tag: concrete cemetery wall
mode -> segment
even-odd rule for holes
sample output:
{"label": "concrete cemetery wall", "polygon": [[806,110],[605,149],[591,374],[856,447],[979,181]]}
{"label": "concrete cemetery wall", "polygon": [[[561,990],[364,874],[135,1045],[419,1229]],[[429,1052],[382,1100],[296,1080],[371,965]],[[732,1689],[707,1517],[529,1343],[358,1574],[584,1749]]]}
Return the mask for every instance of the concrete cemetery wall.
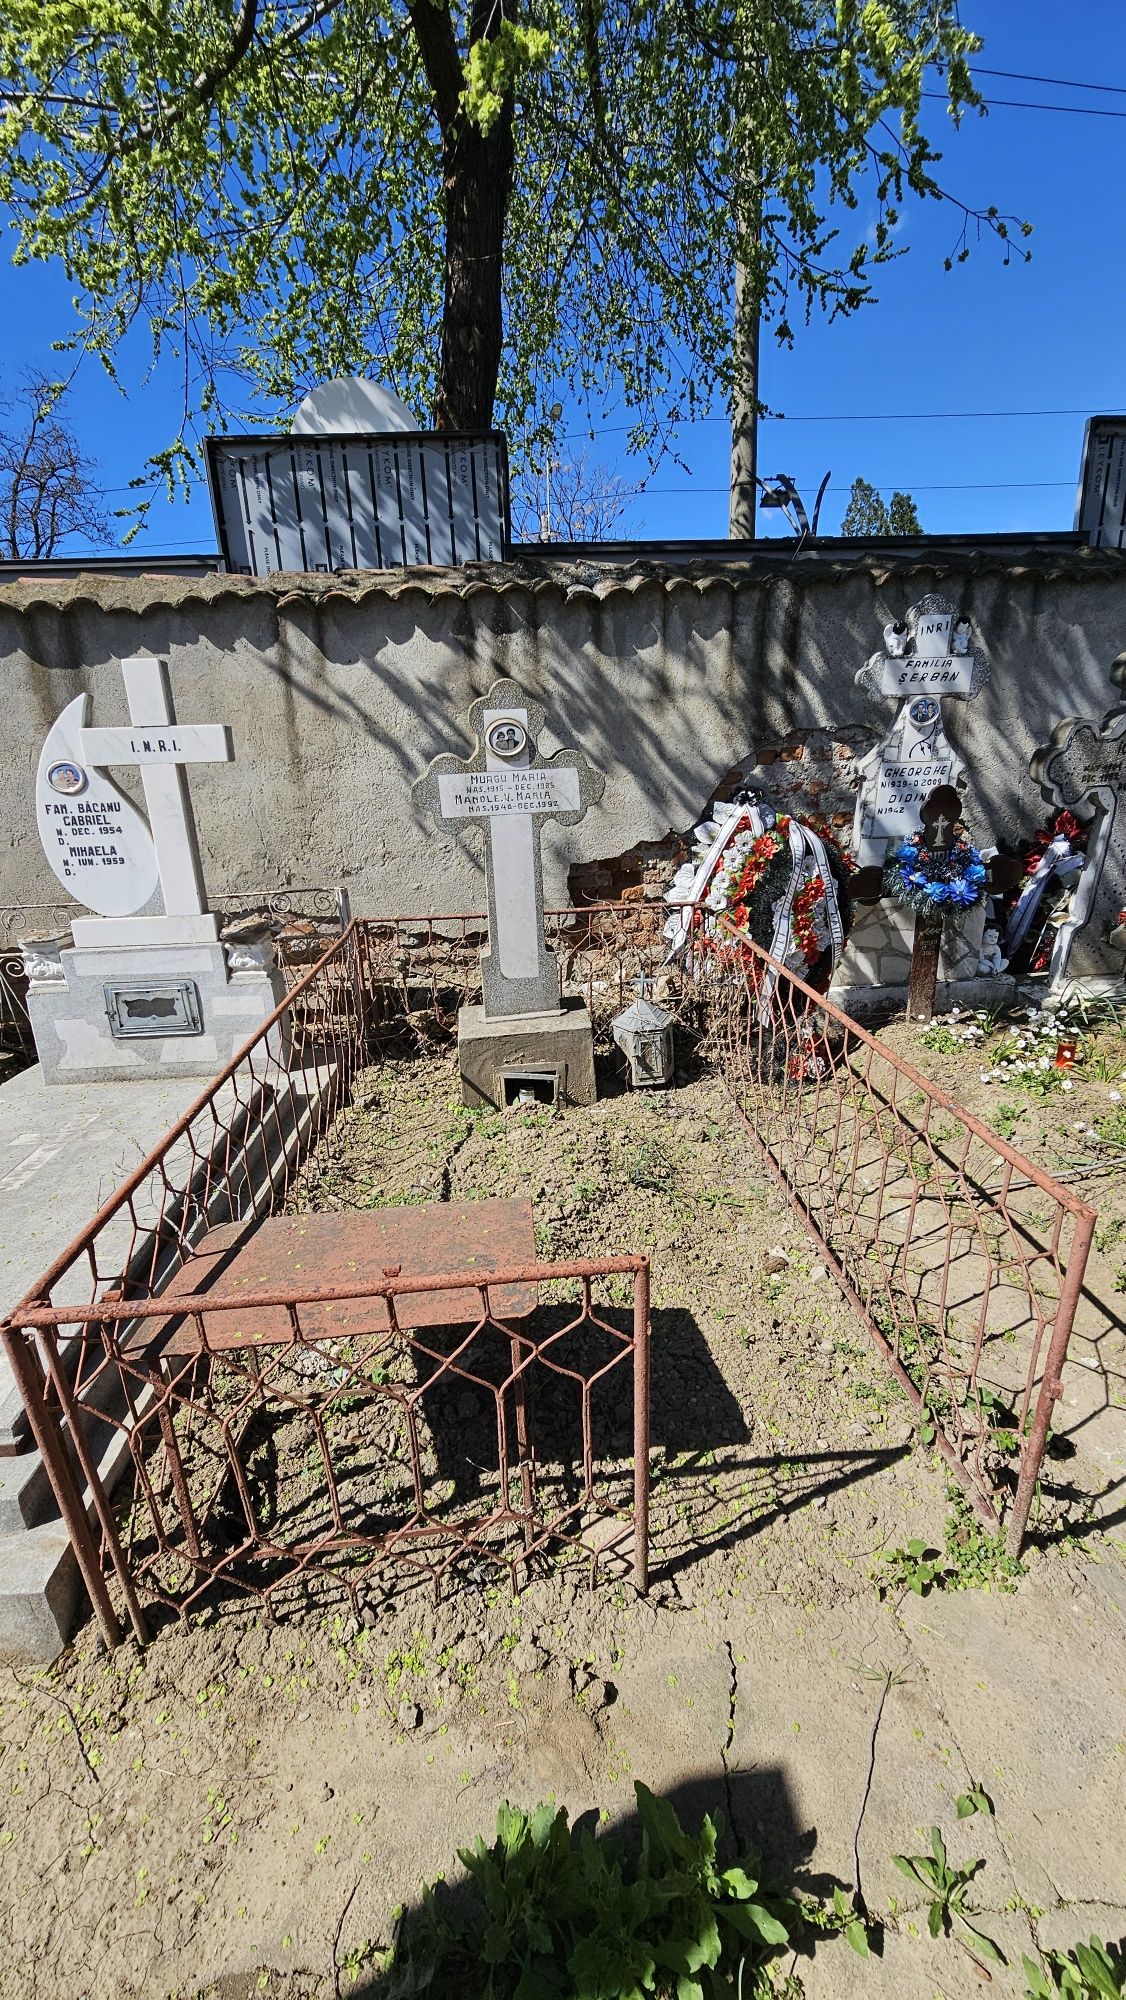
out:
{"label": "concrete cemetery wall", "polygon": [[282,884],[345,883],[358,913],[481,908],[483,882],[471,840],[423,823],[411,807],[410,785],[437,751],[464,748],[458,717],[499,675],[511,675],[544,704],[558,742],[579,747],[608,776],[604,798],[576,828],[545,831],[547,901],[566,901],[569,868],[578,863],[590,889],[621,887],[610,864],[634,850],[634,881],[643,884],[646,855],[664,857],[736,767],[757,768],[763,787],[851,817],[851,764],[887,729],[896,705],[858,690],[853,675],[882,641],[883,626],[932,590],[969,618],[993,671],[979,697],[945,703],[947,733],[968,769],[970,820],[979,834],[1022,839],[1045,816],[1028,760],[1069,712],[1097,720],[1118,699],[1108,671],[1126,644],[1126,557],[1064,545],[1019,556],[863,553],[842,561],[764,554],[742,563],[620,567],[529,561],[503,568],[271,579],[92,576],[24,581],[0,586],[0,906],[60,900],[33,827],[34,769],[45,732],[64,705],[85,688],[98,724],[126,720],[119,658],[146,651],[168,659],[180,719],[230,723],[238,759],[233,766],[196,766],[190,780],[211,893]]}

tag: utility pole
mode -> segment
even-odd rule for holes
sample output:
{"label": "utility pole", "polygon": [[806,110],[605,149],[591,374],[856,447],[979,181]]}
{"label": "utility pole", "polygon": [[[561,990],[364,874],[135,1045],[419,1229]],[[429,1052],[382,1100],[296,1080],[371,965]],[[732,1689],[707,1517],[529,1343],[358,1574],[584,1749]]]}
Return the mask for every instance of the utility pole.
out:
{"label": "utility pole", "polygon": [[734,376],[732,411],[729,512],[729,539],[753,539],[756,522],[757,425],[758,407],[759,302],[756,294],[754,274],[748,268],[740,251],[736,257],[733,342]]}

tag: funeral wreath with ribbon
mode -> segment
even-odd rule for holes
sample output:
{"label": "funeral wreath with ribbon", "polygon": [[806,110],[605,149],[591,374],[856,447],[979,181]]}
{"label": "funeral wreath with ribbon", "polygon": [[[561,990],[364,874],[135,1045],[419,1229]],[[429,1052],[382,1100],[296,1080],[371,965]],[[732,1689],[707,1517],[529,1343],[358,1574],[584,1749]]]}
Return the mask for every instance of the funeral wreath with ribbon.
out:
{"label": "funeral wreath with ribbon", "polygon": [[730,803],[717,802],[696,830],[693,857],[682,865],[665,896],[674,909],[664,928],[673,957],[693,938],[721,956],[726,949],[738,953],[753,967],[752,953],[740,950],[740,940],[749,940],[819,991],[826,991],[843,948],[849,924],[848,863],[828,829],[774,811],[751,794],[741,793]]}

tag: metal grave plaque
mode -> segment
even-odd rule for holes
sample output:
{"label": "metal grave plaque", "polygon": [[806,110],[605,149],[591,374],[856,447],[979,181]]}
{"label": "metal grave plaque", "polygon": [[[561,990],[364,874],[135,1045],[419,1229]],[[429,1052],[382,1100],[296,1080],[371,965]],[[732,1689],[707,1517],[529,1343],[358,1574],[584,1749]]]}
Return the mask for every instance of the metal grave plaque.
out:
{"label": "metal grave plaque", "polygon": [[112,1038],[116,1040],[153,1039],[199,1035],[203,1026],[199,989],[193,980],[164,982],[142,982],[106,983],[103,989]]}

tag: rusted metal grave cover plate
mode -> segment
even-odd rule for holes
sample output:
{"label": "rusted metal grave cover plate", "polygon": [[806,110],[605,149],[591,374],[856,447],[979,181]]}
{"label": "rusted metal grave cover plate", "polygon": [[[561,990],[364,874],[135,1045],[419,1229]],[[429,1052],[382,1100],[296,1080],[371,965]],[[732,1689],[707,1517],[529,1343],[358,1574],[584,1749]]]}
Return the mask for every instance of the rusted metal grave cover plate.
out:
{"label": "rusted metal grave cover plate", "polygon": [[[291,1342],[292,1322],[285,1306],[253,1306],[254,1293],[308,1292],[349,1283],[381,1283],[396,1267],[403,1278],[458,1272],[484,1277],[494,1271],[525,1267],[537,1262],[531,1201],[521,1198],[389,1207],[359,1212],[299,1214],[221,1226],[208,1232],[171,1283],[165,1296],[205,1291],[246,1297],[248,1310],[202,1314],[208,1345],[215,1349]],[[368,1336],[389,1330],[390,1319],[385,1299],[345,1298],[304,1303],[297,1308],[302,1335],[311,1340]],[[479,1291],[471,1288],[409,1294],[396,1298],[397,1323],[406,1329],[476,1322],[482,1309]],[[172,1316],[141,1321],[128,1347],[146,1347],[163,1336],[164,1353],[195,1352],[200,1342],[193,1322]],[[505,1320],[527,1316],[538,1304],[536,1284],[499,1285],[489,1293],[492,1312]]]}

